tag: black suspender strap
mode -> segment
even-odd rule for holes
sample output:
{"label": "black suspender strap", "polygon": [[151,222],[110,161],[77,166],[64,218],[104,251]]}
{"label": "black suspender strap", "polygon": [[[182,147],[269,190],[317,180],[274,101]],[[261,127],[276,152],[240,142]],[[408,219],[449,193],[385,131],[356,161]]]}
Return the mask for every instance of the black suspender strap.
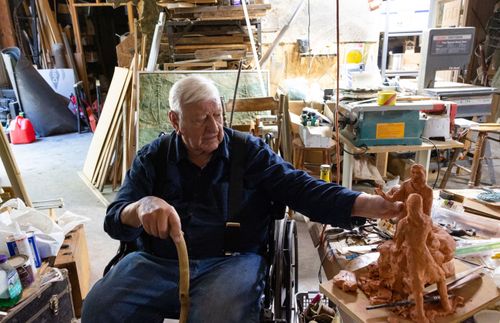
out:
{"label": "black suspender strap", "polygon": [[247,134],[238,131],[234,131],[231,141],[230,148],[231,146],[230,159],[230,173],[229,194],[228,217],[227,222],[236,222],[243,195],[243,186],[244,168],[246,160],[246,146]]}
{"label": "black suspender strap", "polygon": [[238,215],[240,210],[243,197],[244,172],[246,159],[246,145],[247,135],[241,132],[234,131],[231,139],[230,150],[230,177],[228,197],[228,220],[227,218],[224,234],[224,249],[223,251],[225,255],[231,255],[241,250],[241,236],[239,219]]}

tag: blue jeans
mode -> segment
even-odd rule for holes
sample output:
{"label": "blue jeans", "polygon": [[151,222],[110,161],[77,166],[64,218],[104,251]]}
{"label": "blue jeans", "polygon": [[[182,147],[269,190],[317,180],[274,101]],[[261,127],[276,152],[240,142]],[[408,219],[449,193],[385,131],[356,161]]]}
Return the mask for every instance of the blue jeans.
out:
{"label": "blue jeans", "polygon": [[[179,271],[177,260],[159,258],[143,252],[133,252],[125,257],[103,278],[96,283],[86,297],[83,306],[82,323],[110,322],[162,322],[164,318],[177,318],[180,309],[178,285]],[[248,253],[232,256],[190,261],[190,308],[188,318],[189,322],[259,322],[260,304],[264,286],[265,266],[265,258],[256,254]]]}

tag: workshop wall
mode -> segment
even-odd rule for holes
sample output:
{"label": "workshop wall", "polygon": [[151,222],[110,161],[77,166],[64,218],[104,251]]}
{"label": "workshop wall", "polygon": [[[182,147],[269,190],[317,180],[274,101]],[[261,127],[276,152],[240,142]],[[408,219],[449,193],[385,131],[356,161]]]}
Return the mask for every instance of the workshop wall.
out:
{"label": "workshop wall", "polygon": [[[274,51],[265,67],[271,71],[271,91],[275,91],[281,80],[300,77],[304,78],[313,83],[317,83],[322,89],[335,86],[336,72],[336,28],[335,21],[336,9],[335,1],[306,0],[293,23]],[[382,16],[378,10],[370,11],[367,0],[357,0],[347,1],[340,1],[340,36],[341,42],[370,42],[376,46],[378,42],[379,32],[382,28]],[[302,0],[273,0],[272,9],[262,21],[264,47],[263,52],[267,49],[266,45],[272,43],[278,33],[288,22],[296,8]],[[300,55],[297,40],[309,40],[310,46],[309,55]]]}

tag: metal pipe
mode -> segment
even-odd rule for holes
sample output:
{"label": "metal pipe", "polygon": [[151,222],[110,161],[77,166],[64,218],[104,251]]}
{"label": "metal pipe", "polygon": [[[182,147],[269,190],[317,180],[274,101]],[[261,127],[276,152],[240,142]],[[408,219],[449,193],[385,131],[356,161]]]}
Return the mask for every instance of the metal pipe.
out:
{"label": "metal pipe", "polygon": [[231,110],[230,118],[229,127],[232,127],[233,117],[236,101],[236,99],[239,83],[240,76],[242,68],[242,61],[240,58],[239,64],[237,76],[236,83],[233,96],[233,100]]}

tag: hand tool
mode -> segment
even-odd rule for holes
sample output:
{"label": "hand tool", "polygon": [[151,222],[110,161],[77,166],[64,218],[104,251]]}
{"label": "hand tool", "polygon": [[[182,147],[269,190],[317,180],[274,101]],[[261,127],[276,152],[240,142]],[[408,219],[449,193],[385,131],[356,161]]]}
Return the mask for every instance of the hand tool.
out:
{"label": "hand tool", "polygon": [[[397,301],[397,302],[381,304],[368,306],[367,305],[366,310],[370,310],[382,308],[386,308],[402,306],[410,306],[415,304],[414,300],[405,300],[401,301]],[[431,303],[440,301],[440,297],[441,296],[437,295],[436,296],[424,297],[424,303]],[[451,295],[449,295],[448,298],[451,298]]]}

